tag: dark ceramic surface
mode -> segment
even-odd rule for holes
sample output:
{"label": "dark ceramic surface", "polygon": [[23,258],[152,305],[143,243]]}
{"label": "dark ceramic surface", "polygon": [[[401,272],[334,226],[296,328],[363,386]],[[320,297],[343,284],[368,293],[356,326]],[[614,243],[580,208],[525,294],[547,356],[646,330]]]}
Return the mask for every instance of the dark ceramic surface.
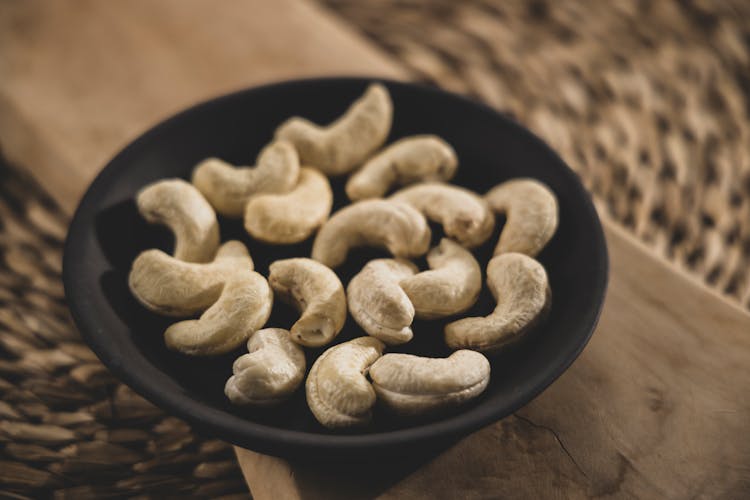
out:
{"label": "dark ceramic surface", "polygon": [[[277,124],[292,115],[299,114],[321,124],[331,121],[362,93],[369,81],[350,77],[286,82],[242,91],[198,105],[153,128],[115,157],[93,182],[77,210],[66,242],[63,276],[68,303],[83,337],[115,375],[154,403],[205,432],[238,445],[270,454],[316,458],[357,458],[413,452],[440,447],[509,414],[530,401],[564,371],[584,348],[597,322],[606,289],[608,264],[604,235],[592,203],[574,173],[544,143],[522,127],[485,106],[435,89],[386,81],[395,105],[394,122],[388,142],[410,134],[435,133],[453,144],[461,164],[453,182],[481,193],[509,177],[528,176],[542,180],[558,195],[561,223],[554,238],[539,257],[549,273],[552,291],[552,306],[547,320],[517,344],[492,358],[492,381],[481,398],[455,413],[427,422],[395,422],[378,410],[369,429],[334,434],[319,426],[306,407],[303,386],[290,401],[273,410],[238,409],[229,404],[222,391],[233,361],[244,349],[213,359],[188,358],[165,349],[161,332],[174,319],[162,318],[145,310],[130,296],[126,281],[130,264],[139,251],[155,246],[170,251],[172,237],[166,230],[146,224],[137,214],[132,197],[145,184],[167,177],[189,177],[192,166],[207,156],[217,156],[234,163],[253,164],[256,154],[270,139]],[[222,239],[237,238],[246,242],[259,272],[267,276],[268,263],[280,258],[309,254],[311,243],[277,247],[260,244],[245,235],[240,222],[220,219]],[[449,354],[442,341],[443,321],[415,322],[413,342],[390,350],[436,356]],[[369,258],[387,255],[376,250],[355,251],[339,272],[345,285]],[[278,302],[267,326],[290,328],[298,314]],[[492,298],[486,288],[469,315],[487,315],[493,308]],[[491,240],[474,253],[484,269],[497,239],[499,226]],[[364,334],[350,318],[337,342]],[[346,204],[342,179],[332,181],[336,198],[334,210]],[[319,351],[309,351],[308,368]],[[436,240],[441,232],[433,225]]]}

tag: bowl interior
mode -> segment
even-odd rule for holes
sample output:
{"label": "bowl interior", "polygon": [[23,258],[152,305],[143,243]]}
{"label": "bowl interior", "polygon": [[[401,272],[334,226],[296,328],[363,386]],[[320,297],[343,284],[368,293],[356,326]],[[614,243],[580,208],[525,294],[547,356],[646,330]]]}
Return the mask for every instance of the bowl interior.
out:
{"label": "bowl interior", "polygon": [[[283,83],[240,92],[197,106],[157,126],[129,146],[110,163],[90,187],[71,226],[65,254],[64,279],[70,307],[85,339],[116,375],[157,404],[213,434],[240,445],[274,454],[297,454],[312,450],[334,452],[372,447],[384,450],[412,441],[415,445],[448,436],[459,436],[510,413],[533,398],[570,364],[590,337],[601,309],[607,276],[607,257],[603,234],[591,202],[574,174],[547,146],[523,128],[486,107],[441,91],[387,81],[395,112],[389,142],[411,134],[434,133],[452,143],[461,161],[454,183],[482,193],[506,179],[523,176],[541,179],[558,195],[561,223],[552,241],[538,257],[548,271],[552,292],[552,306],[546,320],[517,344],[492,357],[492,381],[482,397],[457,412],[428,421],[396,421],[377,409],[371,427],[343,434],[328,432],[315,421],[306,405],[303,386],[289,402],[271,410],[236,408],[224,397],[223,388],[234,359],[244,352],[244,347],[224,356],[208,359],[188,357],[166,350],[161,333],[174,319],[160,317],[142,308],[127,290],[127,273],[137,253],[155,247],[171,252],[172,238],[167,230],[143,222],[135,208],[133,197],[142,186],[165,177],[189,178],[192,167],[207,156],[215,156],[236,164],[252,165],[259,150],[270,141],[277,125],[291,115],[301,115],[321,124],[333,120],[363,91],[369,81],[358,79],[323,79]],[[312,240],[293,246],[271,246],[254,241],[243,231],[241,221],[220,218],[222,240],[238,239],[247,244],[259,272],[267,276],[268,265],[276,259],[309,255]],[[419,321],[414,324],[415,340],[387,350],[433,356],[449,355],[441,337],[444,321]],[[344,285],[370,258],[388,255],[382,251],[356,250],[338,271]],[[290,328],[299,314],[277,301],[267,326]],[[468,315],[486,315],[494,308],[494,301],[486,288]],[[484,270],[500,232],[500,223],[491,240],[474,252]],[[345,179],[332,179],[336,210],[348,203],[343,190]],[[336,343],[364,334],[350,317]],[[308,368],[322,350],[308,350]],[[438,226],[432,226],[435,242],[443,234]]]}

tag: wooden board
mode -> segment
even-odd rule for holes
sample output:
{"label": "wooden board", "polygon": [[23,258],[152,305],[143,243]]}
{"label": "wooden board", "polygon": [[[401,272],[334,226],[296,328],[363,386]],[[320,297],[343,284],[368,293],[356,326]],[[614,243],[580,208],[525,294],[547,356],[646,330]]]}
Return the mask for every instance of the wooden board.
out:
{"label": "wooden board", "polygon": [[750,429],[750,316],[656,258],[610,222],[606,224],[613,273],[600,325],[579,359],[550,388],[515,415],[475,433],[439,456],[408,463],[391,463],[381,471],[354,466],[343,471],[295,464],[243,450],[237,452],[255,498],[272,498],[273,490],[288,492],[287,498],[451,498],[566,498],[605,497],[630,498],[743,498],[750,494],[750,441],[744,438]]}
{"label": "wooden board", "polygon": [[288,0],[222,0],[220,9],[212,2],[196,0],[119,0],[103,2],[94,0],[28,1],[0,0],[0,149],[10,163],[29,167],[37,179],[69,213],[74,209],[83,191],[103,165],[122,147],[156,122],[198,101],[235,90],[275,80],[335,74],[370,74],[392,77],[403,75],[403,71],[339,20],[311,2]]}
{"label": "wooden board", "polygon": [[[750,425],[750,316],[652,255],[622,230],[605,220],[612,263],[611,284],[601,324],[583,355],[555,384],[517,414],[476,433],[440,455],[405,463],[395,462],[364,470],[355,465],[345,470],[296,464],[238,449],[240,463],[255,498],[355,498],[360,497],[473,498],[571,498],[595,496],[660,498],[711,497],[739,498],[750,494],[750,445],[744,437]],[[389,60],[328,13],[307,2],[287,0],[272,2],[224,1],[219,10],[211,3],[192,0],[94,2],[90,0],[49,2],[0,0],[0,148],[13,163],[28,168],[70,213],[90,179],[119,148],[156,121],[197,100],[244,86],[280,78],[337,73],[370,73],[394,77],[407,77],[395,62]]]}

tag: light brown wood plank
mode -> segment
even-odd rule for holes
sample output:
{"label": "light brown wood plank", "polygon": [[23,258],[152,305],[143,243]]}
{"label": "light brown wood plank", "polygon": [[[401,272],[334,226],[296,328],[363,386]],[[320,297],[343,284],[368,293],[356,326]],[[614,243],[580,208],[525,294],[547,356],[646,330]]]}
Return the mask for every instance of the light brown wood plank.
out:
{"label": "light brown wood plank", "polygon": [[[350,470],[331,472],[293,463],[282,483],[287,487],[293,480],[300,498],[330,498],[327,485],[338,480],[342,498],[480,498],[496,494],[506,498],[575,498],[601,496],[652,498],[742,498],[750,494],[750,441],[744,438],[750,429],[750,315],[661,260],[612,223],[606,224],[612,266],[611,281],[600,325],[583,354],[559,380],[517,414],[473,434],[417,470],[407,463],[378,482],[373,480],[373,471]],[[244,450],[237,453],[256,499],[268,498],[252,486],[261,483],[267,489],[272,476],[252,474],[258,455]],[[275,459],[277,471],[290,467],[286,462]]]}
{"label": "light brown wood plank", "polygon": [[[517,414],[473,434],[439,456],[406,463],[386,463],[375,472],[304,466],[238,449],[237,454],[255,498],[352,498],[361,497],[472,498],[501,496],[511,498],[643,497],[647,498],[744,497],[750,490],[750,445],[746,439],[750,402],[747,393],[750,371],[750,316],[653,256],[621,230],[605,220],[612,262],[611,286],[600,326],[583,355],[555,384]],[[257,2],[224,1],[218,10],[213,3],[191,0],[94,2],[90,0],[49,2],[0,0],[0,146],[11,161],[29,169],[69,212],[91,178],[120,147],[156,121],[198,100],[248,85],[281,78],[339,73],[373,73],[394,77],[406,77],[397,64],[384,57],[334,17],[305,1]]]}
{"label": "light brown wood plank", "polygon": [[93,1],[0,0],[0,148],[10,162],[27,167],[68,213],[72,211],[86,186],[113,154],[154,123],[200,100],[252,85],[291,78],[338,74],[373,74],[397,78],[404,74],[401,68],[356,34],[351,28],[312,2],[289,0],[223,0],[220,4],[199,0],[135,0]]}

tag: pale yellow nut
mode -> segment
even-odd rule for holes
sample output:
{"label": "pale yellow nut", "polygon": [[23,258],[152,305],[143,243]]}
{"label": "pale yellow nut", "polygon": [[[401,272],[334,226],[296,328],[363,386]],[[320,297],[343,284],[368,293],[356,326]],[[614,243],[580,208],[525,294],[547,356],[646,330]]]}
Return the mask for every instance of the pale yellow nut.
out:
{"label": "pale yellow nut", "polygon": [[347,288],[347,296],[350,312],[355,321],[370,335],[377,338],[390,345],[402,344],[411,340],[413,336],[411,326],[416,312],[409,298],[398,283],[404,279],[412,276],[417,272],[417,268],[410,261],[389,259],[375,259],[366,264],[360,272],[352,278]]}
{"label": "pale yellow nut", "polygon": [[183,317],[190,316],[206,309],[218,299],[225,281],[231,275],[240,272],[253,270],[253,262],[244,245],[238,241],[229,241],[220,247],[211,263],[187,263],[156,249],[143,251],[134,261],[127,281],[131,292],[140,303],[150,310],[163,315]]}
{"label": "pale yellow nut", "polygon": [[351,204],[334,213],[318,232],[313,245],[312,258],[332,268],[336,267],[344,262],[351,248],[361,246],[385,247],[396,257],[410,258],[422,255],[428,251],[431,235],[431,231],[424,216],[406,203],[383,200],[366,200]]}
{"label": "pale yellow nut", "polygon": [[429,219],[442,225],[446,235],[452,238],[462,245],[468,248],[473,248],[483,243],[492,235],[495,225],[495,217],[486,201],[478,195],[467,189],[445,183],[423,183],[407,187],[396,192],[389,199],[407,203],[424,214]]}
{"label": "pale yellow nut", "polygon": [[448,324],[445,328],[445,338],[447,345],[453,349],[470,349],[487,352],[497,350],[519,339],[536,325],[549,307],[550,295],[547,275],[542,265],[534,259],[519,253],[505,253],[491,259],[487,268],[487,284],[498,305],[491,314],[485,317],[473,317],[461,319]]}
{"label": "pale yellow nut", "polygon": [[455,152],[451,146],[439,137],[432,135],[418,135],[404,138],[390,145],[369,160],[357,171],[352,175],[346,185],[346,191],[349,198],[354,201],[369,198],[383,197],[394,185],[405,185],[423,181],[446,181],[453,177],[458,165],[458,160]]}
{"label": "pale yellow nut", "polygon": [[340,332],[346,320],[347,310],[347,301],[343,286],[338,277],[331,269],[316,261],[306,258],[292,258],[273,262],[269,268],[269,283],[279,299],[293,305],[301,312],[301,316],[291,328],[291,337],[294,342],[309,347],[319,347],[330,343]]}
{"label": "pale yellow nut", "polygon": [[290,191],[297,184],[300,166],[299,158],[293,145],[285,141],[274,141],[259,152],[255,167],[237,167],[217,158],[208,158],[197,165],[193,171],[192,182],[216,210],[220,214],[230,217],[243,217],[246,203],[254,196],[261,193],[284,193]]}
{"label": "pale yellow nut", "polygon": [[300,171],[298,183],[291,191],[283,194],[261,194],[250,199],[245,208],[244,227],[252,237],[265,242],[276,244],[289,244],[301,242],[311,236],[317,228],[327,220],[333,204],[333,196],[328,179],[315,169],[303,167]]}
{"label": "pale yellow nut", "polygon": [[150,184],[139,191],[136,198],[138,211],[148,222],[165,225],[173,232],[175,237],[174,254],[175,258],[188,262],[206,262],[212,259],[219,245],[219,228],[215,212],[199,191],[186,181],[179,179],[167,179]]}
{"label": "pale yellow nut", "polygon": [[297,150],[302,163],[314,166],[329,175],[339,175],[347,173],[364,161],[385,142],[391,127],[393,108],[387,89],[382,84],[372,84],[359,99],[354,102],[344,114],[328,126],[320,126],[300,117],[293,117],[281,124],[275,132],[275,138],[290,141]]}
{"label": "pale yellow nut", "polygon": [[247,343],[248,353],[237,358],[233,365],[233,374],[225,383],[225,395],[236,405],[269,406],[277,404],[289,398],[304,379],[306,364],[305,356],[301,347],[292,341],[290,333],[286,330],[277,328],[269,328],[256,331]]}
{"label": "pale yellow nut", "polygon": [[479,264],[471,253],[460,245],[444,237],[440,243],[427,254],[427,261],[430,269],[401,280],[400,285],[412,303],[417,319],[435,319],[458,314],[467,310],[476,302],[482,287],[482,276]]}
{"label": "pale yellow nut", "polygon": [[386,354],[374,362],[370,368],[369,374],[380,404],[391,411],[404,416],[418,416],[437,413],[463,404],[479,396],[486,388],[490,379],[490,364],[485,356],[478,352],[467,350],[460,350],[445,358],[432,358],[396,353]]}
{"label": "pale yellow nut", "polygon": [[168,348],[189,355],[214,355],[226,353],[238,347],[266,323],[271,312],[273,301],[273,293],[265,278],[254,271],[237,271],[225,283],[218,300],[201,315],[199,319],[182,321],[169,326],[164,334],[166,344]]}
{"label": "pale yellow nut", "polygon": [[534,257],[542,250],[555,233],[558,223],[558,209],[557,200],[553,192],[544,184],[533,179],[521,178],[507,181],[493,188],[484,197],[494,211],[505,214],[507,218],[494,253],[497,255],[508,252],[518,252]]}
{"label": "pale yellow nut", "polygon": [[371,364],[381,356],[384,347],[383,343],[372,337],[361,337],[329,348],[316,360],[311,369],[306,382],[306,395],[309,408],[317,420],[327,428],[345,428],[365,425],[370,421],[373,407],[376,401],[375,391],[366,377],[366,373]]}

